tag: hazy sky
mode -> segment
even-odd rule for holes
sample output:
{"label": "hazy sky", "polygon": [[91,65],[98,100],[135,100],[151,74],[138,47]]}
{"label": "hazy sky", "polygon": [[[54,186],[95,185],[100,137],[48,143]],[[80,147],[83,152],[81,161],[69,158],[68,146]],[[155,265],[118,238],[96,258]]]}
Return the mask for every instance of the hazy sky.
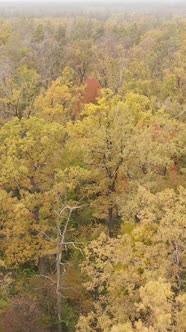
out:
{"label": "hazy sky", "polygon": [[51,3],[52,4],[58,3],[59,4],[67,3],[65,4],[74,3],[86,3],[90,4],[99,3],[109,3],[109,4],[113,3],[113,4],[117,3],[130,4],[141,3],[152,4],[150,3],[157,4],[163,4],[172,5],[180,3],[180,4],[184,4],[186,0],[0,0],[0,4],[6,7],[6,4],[17,4],[15,3],[22,4],[20,3],[27,4],[37,4],[39,5],[40,3],[44,5],[45,3],[47,4]]}
{"label": "hazy sky", "polygon": [[184,0],[0,0],[0,2],[7,3],[7,2],[11,3],[22,3],[20,2],[29,3],[35,2],[40,3],[40,2],[45,3],[59,3],[80,2],[91,3],[98,2],[102,2],[117,3],[115,2],[122,3],[141,3],[139,2],[146,3],[153,3],[164,2],[171,3],[184,2]]}

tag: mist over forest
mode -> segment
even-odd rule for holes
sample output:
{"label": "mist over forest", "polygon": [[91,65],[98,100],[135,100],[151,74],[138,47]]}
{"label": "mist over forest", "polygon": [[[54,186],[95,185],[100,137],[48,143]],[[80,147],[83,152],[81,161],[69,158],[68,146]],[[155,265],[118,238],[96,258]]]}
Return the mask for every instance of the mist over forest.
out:
{"label": "mist over forest", "polygon": [[0,16],[4,16],[8,17],[13,16],[32,16],[36,17],[41,16],[57,16],[72,15],[70,14],[77,15],[79,14],[84,15],[100,15],[100,12],[104,13],[108,15],[112,14],[114,8],[114,13],[126,10],[135,10],[152,13],[152,11],[158,15],[175,15],[180,14],[181,16],[186,14],[186,5],[184,0],[165,0],[161,1],[149,0],[120,0],[116,1],[108,0],[91,0],[87,1],[83,0],[70,0],[66,1],[56,0],[52,1],[40,0],[39,1],[35,0],[0,0]]}
{"label": "mist over forest", "polygon": [[186,4],[182,1],[142,1],[138,0],[118,1],[17,1],[0,1],[0,332],[182,332],[186,331],[186,120]]}

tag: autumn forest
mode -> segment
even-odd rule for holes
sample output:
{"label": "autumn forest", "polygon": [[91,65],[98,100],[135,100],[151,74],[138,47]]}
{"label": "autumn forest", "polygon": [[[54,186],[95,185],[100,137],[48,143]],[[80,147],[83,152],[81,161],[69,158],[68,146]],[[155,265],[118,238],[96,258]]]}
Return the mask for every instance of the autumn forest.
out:
{"label": "autumn forest", "polygon": [[6,9],[0,6],[0,332],[186,332],[186,149],[186,7],[140,6],[88,5],[84,4],[77,8],[61,7],[58,13],[48,7],[22,10],[14,4]]}

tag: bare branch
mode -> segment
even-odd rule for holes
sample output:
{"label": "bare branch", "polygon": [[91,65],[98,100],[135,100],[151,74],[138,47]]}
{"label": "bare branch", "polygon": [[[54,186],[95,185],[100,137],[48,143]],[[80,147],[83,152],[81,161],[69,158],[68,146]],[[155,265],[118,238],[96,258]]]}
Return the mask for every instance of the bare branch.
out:
{"label": "bare branch", "polygon": [[45,275],[39,275],[37,276],[45,278],[49,280],[54,284],[56,284],[56,281],[50,277]]}

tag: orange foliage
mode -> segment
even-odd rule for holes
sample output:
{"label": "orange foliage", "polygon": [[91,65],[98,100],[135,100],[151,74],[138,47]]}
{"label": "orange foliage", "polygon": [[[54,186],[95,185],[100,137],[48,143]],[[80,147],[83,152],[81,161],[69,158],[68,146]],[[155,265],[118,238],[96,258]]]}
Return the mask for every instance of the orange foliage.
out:
{"label": "orange foliage", "polygon": [[87,78],[85,82],[86,86],[84,93],[85,103],[94,103],[99,96],[100,96],[100,92],[101,86],[99,82],[96,79],[92,78]]}

